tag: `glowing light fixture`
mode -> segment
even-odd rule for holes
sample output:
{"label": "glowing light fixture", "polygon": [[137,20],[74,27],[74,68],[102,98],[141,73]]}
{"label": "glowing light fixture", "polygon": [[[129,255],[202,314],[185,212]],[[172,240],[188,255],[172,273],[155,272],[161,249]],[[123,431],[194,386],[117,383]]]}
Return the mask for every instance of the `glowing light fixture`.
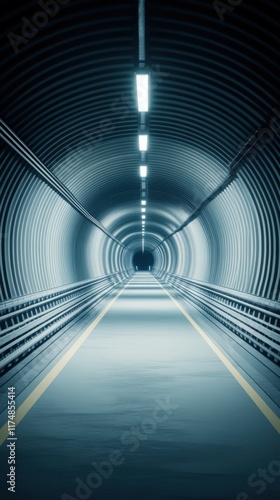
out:
{"label": "glowing light fixture", "polygon": [[147,74],[137,74],[136,77],[137,99],[138,107],[138,111],[141,112],[147,112],[149,108],[149,102],[148,98],[149,88],[149,75]]}
{"label": "glowing light fixture", "polygon": [[143,179],[144,178],[147,176],[147,166],[140,166],[140,175]]}
{"label": "glowing light fixture", "polygon": [[144,134],[140,134],[139,137],[139,150],[142,151],[147,151],[148,147],[148,135]]}

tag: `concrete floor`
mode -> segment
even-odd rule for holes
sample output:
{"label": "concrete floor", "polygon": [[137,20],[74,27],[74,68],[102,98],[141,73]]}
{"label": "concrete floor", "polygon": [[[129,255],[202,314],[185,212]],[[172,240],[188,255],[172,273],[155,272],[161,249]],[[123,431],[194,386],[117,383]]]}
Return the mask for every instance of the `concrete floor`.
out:
{"label": "concrete floor", "polygon": [[[137,273],[116,302],[65,367],[17,427],[16,468],[16,499],[64,500],[77,499],[186,500],[246,500],[250,499],[275,500],[280,499],[280,446],[279,435],[209,346],[182,314],[150,273]],[[7,449],[5,442],[1,447],[1,498],[13,498],[6,485]]]}

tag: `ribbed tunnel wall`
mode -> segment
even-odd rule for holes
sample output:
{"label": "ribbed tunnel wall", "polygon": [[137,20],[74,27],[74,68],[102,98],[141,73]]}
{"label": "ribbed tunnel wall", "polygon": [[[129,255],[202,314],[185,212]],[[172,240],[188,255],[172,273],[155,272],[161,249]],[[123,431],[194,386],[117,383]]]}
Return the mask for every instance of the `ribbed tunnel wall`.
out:
{"label": "ribbed tunnel wall", "polygon": [[[279,7],[276,2],[248,1],[226,15],[222,24],[211,2],[201,0],[194,2],[149,2],[149,64],[152,69],[148,189],[148,205],[145,244],[147,250],[154,251],[156,273],[162,271],[276,300],[279,293],[279,132],[280,118],[277,45]],[[133,254],[141,248],[141,239],[137,137],[138,125],[134,83],[135,57],[135,7],[132,2],[84,2],[72,0],[32,39],[15,54],[6,36],[1,54],[6,70],[2,76],[2,118],[53,174],[69,188],[86,210],[99,220],[126,248],[119,245],[77,212],[56,192],[8,145],[2,142],[1,167],[1,239],[2,267],[1,300],[7,299],[127,269],[131,274]],[[212,201],[191,224],[159,246],[160,242],[185,221],[193,211],[227,176],[232,161],[253,134],[260,137],[265,132],[251,154],[242,159],[237,175],[223,192]],[[20,16],[32,16],[39,7],[34,1],[15,9],[10,8],[3,19],[13,32],[20,32]]]}
{"label": "ribbed tunnel wall", "polygon": [[40,179],[27,169],[23,162],[7,151],[6,162],[7,169],[4,173],[3,185],[2,211],[5,221],[2,230],[2,249],[3,253],[2,264],[3,279],[2,286],[2,299],[11,298],[44,290],[70,283],[116,272],[122,269],[125,265],[123,256],[124,250],[110,239],[91,223],[87,221],[56,193]]}
{"label": "ribbed tunnel wall", "polygon": [[279,192],[275,180],[277,176],[277,169],[268,163],[268,156],[252,165],[248,165],[248,169],[215,200],[209,206],[200,218],[194,222],[185,230],[174,237],[174,241],[168,240],[164,245],[164,250],[157,250],[158,260],[155,265],[172,273],[184,275],[194,279],[205,281],[252,294],[277,300],[279,295]]}
{"label": "ribbed tunnel wall", "polygon": [[[5,224],[2,228],[3,274],[2,299],[13,297],[112,272],[132,267],[132,256],[140,244],[137,231],[133,234],[133,222],[125,221],[125,229],[132,233],[128,241],[132,253],[123,249],[82,217],[60,197],[32,173],[9,149],[5,147],[3,189],[2,208]],[[163,270],[273,299],[276,299],[278,282],[279,231],[277,210],[278,196],[273,170],[268,167],[264,176],[264,164],[255,162],[244,174],[213,202],[200,218],[192,223],[187,229],[170,239],[155,252],[155,269]],[[110,230],[121,238],[124,229],[120,230],[120,217],[127,219],[126,207],[120,207],[120,213],[109,215],[103,221]],[[179,216],[175,213],[170,212],[170,230]],[[147,249],[153,250],[156,240],[153,235],[147,243]],[[158,224],[158,236],[162,230]]]}

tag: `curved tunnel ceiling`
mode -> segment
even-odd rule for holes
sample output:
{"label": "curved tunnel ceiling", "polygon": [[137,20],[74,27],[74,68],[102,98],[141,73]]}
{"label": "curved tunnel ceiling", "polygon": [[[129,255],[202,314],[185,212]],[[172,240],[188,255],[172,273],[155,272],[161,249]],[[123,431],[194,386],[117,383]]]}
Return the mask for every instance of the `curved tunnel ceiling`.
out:
{"label": "curved tunnel ceiling", "polygon": [[[148,179],[145,243],[147,251],[153,251],[157,268],[275,299],[279,289],[279,225],[279,82],[279,39],[280,7],[276,1],[260,1],[226,2],[235,6],[221,13],[210,0],[154,1],[147,3],[147,51],[151,80],[149,122]],[[126,247],[124,251],[75,211],[34,173],[30,167],[7,145],[3,144],[2,249],[4,262],[2,299],[110,272],[121,267],[131,268],[133,254],[141,249],[140,180],[139,176],[138,123],[134,74],[137,68],[137,2],[129,1],[110,2],[74,0],[57,2],[57,12],[52,14],[41,28],[25,28],[29,38],[11,40],[11,32],[20,37],[27,19],[45,20],[35,15],[41,8],[37,2],[31,1],[18,4],[13,0],[3,3],[5,29],[2,40],[1,57],[4,69],[1,76],[2,100],[2,119],[39,159],[73,194],[82,206]],[[211,201],[191,224],[159,246],[162,241],[183,224],[198,206],[226,179],[235,158],[243,151],[248,151],[248,142],[254,133],[258,141],[250,153],[240,160],[239,171],[217,197]],[[108,258],[106,262],[96,263],[105,254]],[[32,258],[31,275],[27,262]],[[48,269],[42,270],[42,260]]]}

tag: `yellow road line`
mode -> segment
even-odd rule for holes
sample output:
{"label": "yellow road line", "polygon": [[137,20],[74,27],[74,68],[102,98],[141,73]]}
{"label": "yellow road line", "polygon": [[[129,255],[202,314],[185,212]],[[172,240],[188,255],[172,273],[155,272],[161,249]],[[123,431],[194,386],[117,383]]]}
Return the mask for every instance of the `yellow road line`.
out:
{"label": "yellow road line", "polygon": [[253,388],[220,350],[202,329],[198,325],[184,309],[174,297],[159,283],[165,292],[196,330],[203,338],[219,358],[234,377],[241,386],[256,405],[263,414],[272,425],[279,434],[280,432],[280,419],[272,410]]}
{"label": "yellow road line", "polygon": [[[83,333],[51,370],[25,400],[16,411],[16,425],[21,421],[46,390],[74,355],[94,329],[99,323],[113,305],[129,284],[129,281],[120,292],[109,303],[86,329]],[[0,430],[0,447],[8,437],[8,422],[6,422]]]}

